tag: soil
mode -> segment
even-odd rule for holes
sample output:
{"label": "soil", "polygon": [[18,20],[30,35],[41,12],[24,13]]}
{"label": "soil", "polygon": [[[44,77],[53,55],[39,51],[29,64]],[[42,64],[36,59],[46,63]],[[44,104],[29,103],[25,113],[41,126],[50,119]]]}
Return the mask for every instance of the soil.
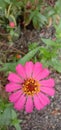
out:
{"label": "soil", "polygon": [[[55,89],[56,91],[55,96],[50,98],[51,102],[51,104],[45,107],[43,110],[39,111],[38,111],[34,109],[34,111],[30,114],[28,114],[24,111],[19,112],[19,117],[22,121],[20,125],[21,125],[22,130],[61,130],[61,75],[58,73],[52,70],[51,71],[51,75],[49,75],[55,79]],[[13,45],[10,45],[6,44],[6,41],[1,41],[0,44],[0,54],[1,60],[5,63],[13,60],[14,57],[16,57],[16,54],[20,54],[21,56],[21,57],[27,53],[28,49],[28,45],[32,43],[32,42],[36,42],[40,44],[40,45],[42,44],[41,39],[41,37],[50,38],[54,40],[55,38],[54,33],[55,31],[53,27],[52,26],[49,28],[43,28],[43,29],[39,31],[33,30],[28,30],[22,31],[21,36]],[[0,75],[1,82],[1,86],[5,86],[6,82],[7,84],[7,79],[4,72],[1,72]],[[11,127],[7,130],[15,130],[15,128],[11,128]]]}

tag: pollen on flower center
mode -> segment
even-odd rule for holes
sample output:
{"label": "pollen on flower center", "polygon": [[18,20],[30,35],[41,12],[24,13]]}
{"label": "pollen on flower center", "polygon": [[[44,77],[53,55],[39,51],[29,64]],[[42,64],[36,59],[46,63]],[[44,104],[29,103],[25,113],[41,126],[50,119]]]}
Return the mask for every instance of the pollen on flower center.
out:
{"label": "pollen on flower center", "polygon": [[24,93],[28,95],[32,95],[37,94],[40,90],[40,84],[37,82],[39,81],[37,81],[32,78],[28,79],[24,81],[22,89]]}

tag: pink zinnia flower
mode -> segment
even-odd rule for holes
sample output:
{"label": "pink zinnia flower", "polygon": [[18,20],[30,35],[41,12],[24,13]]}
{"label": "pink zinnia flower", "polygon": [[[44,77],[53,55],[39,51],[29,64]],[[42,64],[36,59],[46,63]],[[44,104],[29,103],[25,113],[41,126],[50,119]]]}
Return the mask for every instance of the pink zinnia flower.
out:
{"label": "pink zinnia flower", "polygon": [[15,23],[14,22],[10,22],[9,25],[12,29],[13,28],[15,27]]}
{"label": "pink zinnia flower", "polygon": [[11,82],[7,84],[6,87],[6,91],[10,93],[9,98],[9,99],[13,104],[14,102],[14,108],[18,109],[16,110],[21,110],[25,107],[26,112],[30,113],[30,112],[34,111],[33,110],[34,105],[38,111],[39,110],[43,109],[46,105],[50,103],[50,101],[48,97],[49,96],[53,96],[55,92],[54,87],[53,89],[54,85],[54,80],[53,78],[45,79],[49,74],[49,70],[45,68],[42,68],[42,64],[38,62],[34,64],[32,62],[28,62],[23,66],[20,64],[19,63],[16,67],[16,73],[10,73],[8,77],[8,80]]}

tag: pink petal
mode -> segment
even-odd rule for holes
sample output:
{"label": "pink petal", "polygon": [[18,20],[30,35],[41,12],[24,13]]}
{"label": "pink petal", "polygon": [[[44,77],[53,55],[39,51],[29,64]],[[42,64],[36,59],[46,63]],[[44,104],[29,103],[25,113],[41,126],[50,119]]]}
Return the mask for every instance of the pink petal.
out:
{"label": "pink petal", "polygon": [[55,92],[56,91],[52,88],[44,87],[40,87],[40,90],[45,93],[51,96],[54,96]]}
{"label": "pink petal", "polygon": [[43,69],[43,71],[39,71],[41,72],[35,77],[37,80],[40,80],[47,77],[49,74],[49,70],[47,69]]}
{"label": "pink petal", "polygon": [[42,108],[46,105],[50,103],[50,101],[48,97],[42,93],[40,92],[38,95],[39,98],[42,106]]}
{"label": "pink petal", "polygon": [[20,64],[19,63],[16,67],[16,70],[19,76],[23,77],[21,78],[26,78],[26,76],[24,66],[23,66]]}
{"label": "pink petal", "polygon": [[54,80],[55,79],[51,78],[47,80],[44,80],[40,81],[41,86],[50,87],[54,87],[55,83],[54,84]]}
{"label": "pink petal", "polygon": [[26,107],[25,105],[26,109],[26,112],[31,113],[33,110],[33,104],[32,97],[30,96],[28,96],[26,103]]}
{"label": "pink petal", "polygon": [[21,96],[17,102],[15,102],[14,108],[16,108],[17,110],[21,110],[25,107],[24,106],[26,100],[26,96],[22,95]]}
{"label": "pink petal", "polygon": [[17,90],[21,88],[21,85],[13,83],[10,83],[6,85],[5,90],[8,92],[14,92],[12,91]]}
{"label": "pink petal", "polygon": [[10,73],[8,77],[8,80],[13,82],[18,83],[22,82],[22,80],[18,75],[14,73]]}
{"label": "pink petal", "polygon": [[32,62],[26,62],[25,67],[25,69],[27,77],[28,78],[32,76],[33,69],[33,65],[34,66]]}
{"label": "pink petal", "polygon": [[33,96],[34,100],[34,104],[37,110],[43,109],[42,108],[42,107],[38,96],[36,95]]}
{"label": "pink petal", "polygon": [[22,91],[20,90],[10,95],[9,98],[10,102],[14,102],[19,99],[22,93]]}
{"label": "pink petal", "polygon": [[43,70],[42,68],[42,64],[40,62],[36,62],[33,69],[33,73],[32,77],[34,78],[38,76],[37,75]]}

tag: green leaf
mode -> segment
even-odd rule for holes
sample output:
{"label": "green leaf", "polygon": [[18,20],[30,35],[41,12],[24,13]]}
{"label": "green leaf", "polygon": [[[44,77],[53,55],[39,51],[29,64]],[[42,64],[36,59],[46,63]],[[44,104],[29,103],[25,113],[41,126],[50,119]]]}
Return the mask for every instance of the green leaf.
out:
{"label": "green leaf", "polygon": [[44,67],[49,67],[49,61],[45,59],[42,59],[41,62],[42,63]]}
{"label": "green leaf", "polygon": [[6,108],[2,114],[0,116],[0,124],[1,126],[5,125],[9,125],[10,124],[11,114],[11,109],[10,108]]}
{"label": "green leaf", "polygon": [[21,130],[21,128],[19,124],[15,124],[14,127],[15,125],[16,130]]}
{"label": "green leaf", "polygon": [[49,48],[49,46],[53,47],[57,49],[60,49],[61,47],[61,45],[59,41],[58,40],[54,41],[50,39],[47,39],[43,38],[41,39]]}
{"label": "green leaf", "polygon": [[10,2],[10,0],[4,0],[5,2],[9,4]]}
{"label": "green leaf", "polygon": [[52,59],[51,62],[51,64],[56,71],[61,73],[61,61],[56,59]]}
{"label": "green leaf", "polygon": [[17,62],[23,64],[24,64],[28,61],[39,51],[40,47],[36,47],[38,48],[34,49],[28,53],[21,59]]}
{"label": "green leaf", "polygon": [[30,51],[37,48],[38,47],[38,43],[34,42],[35,43],[29,44],[28,49]]}
{"label": "green leaf", "polygon": [[42,38],[41,40],[47,45],[52,46],[56,46],[56,40],[55,42],[50,39],[48,39]]}
{"label": "green leaf", "polygon": [[5,9],[6,5],[4,1],[2,0],[0,0],[0,7],[4,9]]}
{"label": "green leaf", "polygon": [[3,64],[3,65],[0,69],[0,71],[15,71],[15,66],[18,64],[16,63],[7,63]]}
{"label": "green leaf", "polygon": [[47,22],[47,18],[43,15],[39,13],[38,12],[38,17],[40,21],[40,22],[45,23],[43,22]]}
{"label": "green leaf", "polygon": [[17,114],[12,108],[12,110],[11,113],[12,111],[11,115],[12,117],[10,118],[14,119],[17,118]]}
{"label": "green leaf", "polygon": [[50,17],[55,14],[55,12],[53,8],[49,10],[48,15]]}
{"label": "green leaf", "polygon": [[61,0],[58,0],[55,5],[54,9],[55,9],[56,14],[59,13],[57,14],[61,14]]}

